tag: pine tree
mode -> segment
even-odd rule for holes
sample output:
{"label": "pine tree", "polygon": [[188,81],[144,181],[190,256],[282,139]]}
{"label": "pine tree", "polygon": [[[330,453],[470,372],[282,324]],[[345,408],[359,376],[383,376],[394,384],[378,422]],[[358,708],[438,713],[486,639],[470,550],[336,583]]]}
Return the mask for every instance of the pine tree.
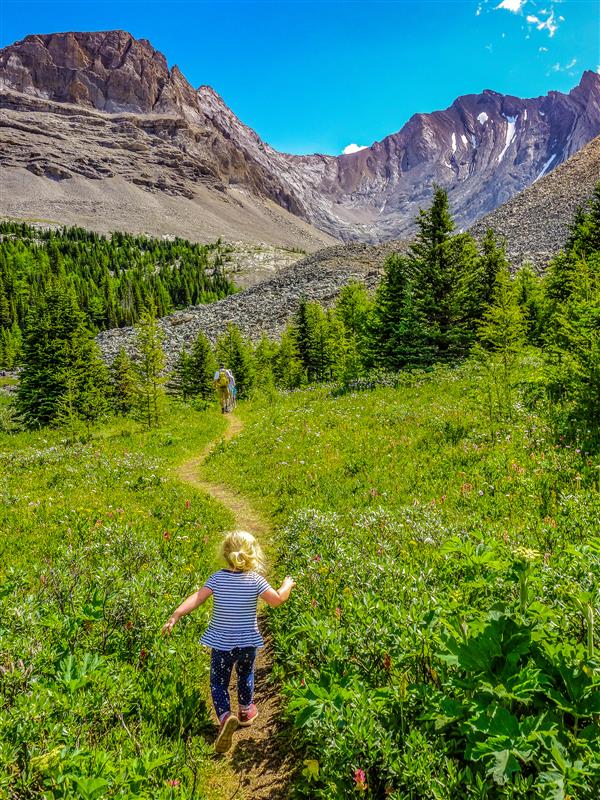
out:
{"label": "pine tree", "polygon": [[255,348],[254,353],[254,360],[256,369],[255,384],[262,389],[271,390],[274,386],[274,381],[273,362],[278,350],[277,345],[263,334]]}
{"label": "pine tree", "polygon": [[512,397],[514,378],[514,371],[525,340],[525,324],[517,301],[515,289],[508,268],[504,268],[497,274],[491,302],[484,314],[478,333],[480,345],[473,351],[486,372],[487,381],[488,413],[493,427],[496,421],[503,417],[512,417],[513,407]]}
{"label": "pine tree", "polygon": [[298,346],[295,332],[290,325],[283,333],[277,350],[273,358],[273,371],[275,382],[277,386],[287,390],[298,388],[304,383],[305,373]]}
{"label": "pine tree", "polygon": [[251,347],[243,338],[238,328],[230,322],[225,332],[217,339],[215,350],[218,363],[224,363],[233,373],[237,389],[237,395],[239,399],[247,398],[250,394],[254,383],[255,375],[254,359]]}
{"label": "pine tree", "polygon": [[589,447],[597,447],[600,442],[600,308],[600,184],[598,184],[588,209],[577,214],[564,252],[553,259],[544,280],[546,307],[544,342],[545,346],[547,389],[557,423],[573,438],[578,439]]}
{"label": "pine tree", "polygon": [[515,289],[517,301],[522,313],[526,328],[526,336],[529,343],[540,346],[544,334],[545,312],[545,301],[543,291],[543,282],[530,266],[526,264],[515,274]]}
{"label": "pine tree", "polygon": [[213,380],[217,365],[215,356],[208,338],[201,332],[199,332],[192,346],[190,358],[190,389],[192,396],[199,397],[204,400],[211,400],[214,396],[214,391]]}
{"label": "pine tree", "polygon": [[165,379],[162,374],[165,364],[165,358],[162,346],[163,333],[157,321],[155,308],[151,305],[142,312],[140,320],[136,327],[136,347],[139,357],[135,364],[136,378],[136,409],[138,416],[149,429],[158,425],[160,420],[164,390]]}
{"label": "pine tree", "polygon": [[136,390],[136,376],[133,364],[124,347],[121,347],[118,352],[111,366],[110,372],[111,388],[111,403],[114,413],[124,416],[130,413],[133,409],[135,404]]}
{"label": "pine tree", "polygon": [[85,324],[85,317],[79,309],[73,292],[60,279],[52,281],[39,306],[31,311],[23,342],[22,368],[17,397],[17,408],[25,423],[31,427],[55,423],[63,397],[69,390],[72,397],[74,412],[89,424],[105,411],[106,372],[91,334]]}

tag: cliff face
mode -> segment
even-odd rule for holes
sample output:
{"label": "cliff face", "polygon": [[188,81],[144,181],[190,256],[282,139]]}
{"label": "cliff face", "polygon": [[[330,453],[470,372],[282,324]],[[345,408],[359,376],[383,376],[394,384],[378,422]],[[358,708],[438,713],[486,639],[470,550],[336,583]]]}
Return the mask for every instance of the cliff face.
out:
{"label": "cliff face", "polygon": [[[337,239],[376,242],[408,234],[420,207],[428,204],[433,182],[447,188],[458,225],[465,228],[559,165],[600,133],[600,76],[586,71],[579,86],[566,95],[554,91],[544,97],[525,100],[488,91],[459,98],[447,110],[416,115],[398,132],[355,154],[340,156],[294,156],[277,153],[242,123],[210,87],[193,88],[176,67],[169,69],[165,58],[147,40],[136,40],[122,30],[98,33],[68,33],[31,36],[0,51],[1,167],[21,180],[22,191],[34,202],[36,193],[56,197],[61,191],[46,182],[64,183],[61,203],[84,203],[90,194],[89,180],[102,201],[102,188],[111,189],[111,181],[122,181],[152,196],[151,208],[165,196],[189,199],[202,211],[205,194],[216,203],[209,213],[234,216],[237,207],[269,202]],[[0,213],[14,212],[13,206],[0,199]],[[328,240],[306,226],[307,235],[323,242]],[[143,215],[143,195],[135,196]],[[31,183],[28,174],[41,179]]]}

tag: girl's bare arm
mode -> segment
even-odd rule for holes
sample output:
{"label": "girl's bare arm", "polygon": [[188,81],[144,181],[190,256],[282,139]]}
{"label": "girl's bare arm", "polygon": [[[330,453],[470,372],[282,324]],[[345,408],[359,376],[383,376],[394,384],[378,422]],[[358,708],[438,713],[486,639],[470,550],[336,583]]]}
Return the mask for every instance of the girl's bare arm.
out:
{"label": "girl's bare arm", "polygon": [[288,599],[291,591],[295,585],[295,581],[289,576],[284,579],[281,586],[277,591],[271,588],[262,593],[260,596],[265,602],[272,607],[278,607]]}
{"label": "girl's bare arm", "polygon": [[170,634],[173,628],[180,618],[191,612],[205,602],[213,591],[205,586],[188,597],[173,613],[169,620],[165,624],[162,629],[162,634]]}

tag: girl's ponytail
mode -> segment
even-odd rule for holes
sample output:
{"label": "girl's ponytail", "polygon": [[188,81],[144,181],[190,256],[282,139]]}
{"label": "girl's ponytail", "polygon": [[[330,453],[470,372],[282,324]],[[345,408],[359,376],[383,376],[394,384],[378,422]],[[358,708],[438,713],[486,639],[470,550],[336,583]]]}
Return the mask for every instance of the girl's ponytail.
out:
{"label": "girl's ponytail", "polygon": [[238,571],[260,571],[263,567],[263,554],[259,544],[255,538],[251,533],[244,531],[235,531],[228,534],[222,544],[222,555],[231,568]]}

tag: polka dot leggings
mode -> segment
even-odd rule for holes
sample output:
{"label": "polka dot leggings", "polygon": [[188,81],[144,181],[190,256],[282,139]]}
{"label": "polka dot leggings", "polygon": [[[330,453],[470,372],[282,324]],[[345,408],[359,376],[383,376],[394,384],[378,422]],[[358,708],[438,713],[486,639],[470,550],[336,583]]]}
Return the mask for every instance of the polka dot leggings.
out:
{"label": "polka dot leggings", "polygon": [[219,721],[225,713],[231,711],[230,695],[228,689],[234,663],[236,667],[238,700],[240,706],[247,706],[252,703],[254,691],[254,665],[256,657],[256,647],[236,647],[229,651],[223,651],[212,648],[211,657],[210,684],[212,698]]}

